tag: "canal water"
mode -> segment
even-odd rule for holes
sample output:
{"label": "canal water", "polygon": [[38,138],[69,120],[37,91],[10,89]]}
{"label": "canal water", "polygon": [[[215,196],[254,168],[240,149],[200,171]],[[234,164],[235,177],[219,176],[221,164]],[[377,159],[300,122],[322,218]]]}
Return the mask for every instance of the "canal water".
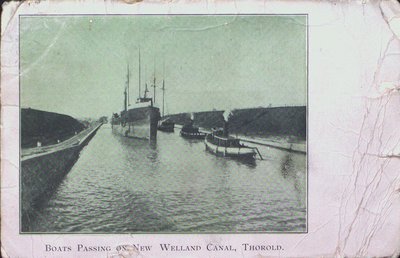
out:
{"label": "canal water", "polygon": [[254,232],[258,231],[301,232],[306,231],[306,182],[307,178],[306,155],[293,153],[257,145],[264,159],[248,162],[218,157],[206,152],[203,140],[189,140],[179,137],[179,129],[174,133],[159,132],[157,143],[150,145],[147,141],[127,138],[112,134],[110,126],[103,125],[92,140],[81,152],[80,157],[53,194],[35,210],[35,217],[28,222],[31,232],[127,233],[132,232]]}

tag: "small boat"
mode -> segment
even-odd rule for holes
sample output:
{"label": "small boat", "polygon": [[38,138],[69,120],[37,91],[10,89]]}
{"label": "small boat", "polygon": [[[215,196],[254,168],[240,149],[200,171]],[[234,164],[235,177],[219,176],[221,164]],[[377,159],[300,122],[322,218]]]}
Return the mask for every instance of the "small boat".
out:
{"label": "small boat", "polygon": [[255,159],[256,153],[256,149],[254,148],[243,145],[238,138],[231,137],[224,135],[224,131],[221,129],[213,129],[212,132],[205,137],[205,146],[208,151],[218,156],[229,157],[241,158],[250,159]]}
{"label": "small boat", "polygon": [[183,126],[180,132],[180,135],[185,138],[194,139],[203,139],[205,138],[207,134],[199,131],[199,128],[193,126],[193,120],[191,120],[191,122]]}
{"label": "small boat", "polygon": [[159,122],[161,123],[158,126],[158,130],[166,132],[174,132],[174,128],[175,124],[169,119],[168,118]]}
{"label": "small boat", "polygon": [[162,88],[161,88],[163,93],[162,98],[162,118],[164,118],[160,120],[159,124],[157,129],[161,131],[168,132],[174,132],[175,123],[170,119],[169,118],[165,118],[164,111],[165,109],[165,90],[166,92],[165,84],[165,80],[163,80],[162,84]]}

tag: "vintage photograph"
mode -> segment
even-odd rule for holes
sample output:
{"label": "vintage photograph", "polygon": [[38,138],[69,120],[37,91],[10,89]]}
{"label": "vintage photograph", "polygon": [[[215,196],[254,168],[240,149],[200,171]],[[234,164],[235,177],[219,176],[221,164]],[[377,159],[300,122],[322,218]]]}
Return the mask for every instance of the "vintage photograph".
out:
{"label": "vintage photograph", "polygon": [[20,15],[19,21],[20,153],[20,233],[29,233],[304,233],[308,231],[307,212],[307,126],[308,50],[307,15],[83,15]]}

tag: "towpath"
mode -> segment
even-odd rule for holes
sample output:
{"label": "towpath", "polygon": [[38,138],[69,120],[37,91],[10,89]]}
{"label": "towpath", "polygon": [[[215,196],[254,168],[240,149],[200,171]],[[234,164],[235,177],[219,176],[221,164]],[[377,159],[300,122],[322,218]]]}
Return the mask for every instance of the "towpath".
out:
{"label": "towpath", "polygon": [[98,129],[102,124],[100,124],[96,123],[96,124],[90,126],[86,129],[66,140],[56,144],[39,147],[37,147],[21,149],[21,161],[47,154],[65,149],[71,147],[77,146],[84,142],[87,137],[88,137]]}

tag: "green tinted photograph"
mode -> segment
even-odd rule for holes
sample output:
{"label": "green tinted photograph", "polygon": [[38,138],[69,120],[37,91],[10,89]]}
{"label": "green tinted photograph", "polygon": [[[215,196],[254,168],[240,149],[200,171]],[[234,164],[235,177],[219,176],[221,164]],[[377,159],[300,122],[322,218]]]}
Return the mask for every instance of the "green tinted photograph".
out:
{"label": "green tinted photograph", "polygon": [[31,15],[19,16],[20,140],[20,233],[40,233],[234,233],[307,233],[307,116],[308,52],[307,15]]}

